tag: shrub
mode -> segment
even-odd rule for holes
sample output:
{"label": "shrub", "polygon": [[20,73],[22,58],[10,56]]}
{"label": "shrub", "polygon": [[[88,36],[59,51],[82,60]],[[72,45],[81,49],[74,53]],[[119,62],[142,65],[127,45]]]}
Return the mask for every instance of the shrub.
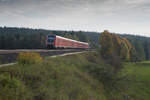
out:
{"label": "shrub", "polygon": [[29,52],[23,52],[19,53],[19,54],[17,58],[17,59],[20,65],[21,64],[38,64],[42,62],[43,60],[39,53]]}
{"label": "shrub", "polygon": [[24,85],[20,80],[18,80],[15,78],[10,77],[10,75],[0,75],[0,100],[19,100],[23,99],[25,100],[29,99],[28,100],[32,98],[31,94],[28,92],[27,91],[27,90]]}

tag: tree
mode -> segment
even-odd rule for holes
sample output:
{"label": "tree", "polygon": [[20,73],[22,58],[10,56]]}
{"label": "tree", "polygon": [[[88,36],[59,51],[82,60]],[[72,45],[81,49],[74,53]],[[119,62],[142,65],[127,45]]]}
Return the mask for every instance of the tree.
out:
{"label": "tree", "polygon": [[135,47],[139,61],[141,61],[145,60],[145,55],[144,48],[141,42],[140,41],[136,41],[135,43]]}
{"label": "tree", "polygon": [[147,42],[149,41],[145,41],[144,44],[144,50],[146,58],[146,60],[150,60],[150,43]]}
{"label": "tree", "polygon": [[119,47],[120,49],[120,41],[119,37],[115,36],[115,35],[110,33],[106,30],[101,34],[100,38],[101,52],[102,57],[110,64],[113,66],[113,72],[115,73],[119,72],[119,71],[121,68],[122,67],[119,53],[118,54],[118,50],[120,53]]}
{"label": "tree", "polygon": [[112,56],[113,54],[113,43],[111,34],[106,30],[102,33],[101,32],[100,38],[101,52],[102,57],[106,59]]}
{"label": "tree", "polygon": [[131,54],[133,50],[135,50],[133,46],[126,38],[122,38],[119,36],[115,34],[112,34],[105,30],[101,35],[100,37],[101,53],[102,57],[106,59],[113,59],[113,57],[117,59],[121,58],[121,60],[126,61],[128,61],[132,59],[130,52]]}

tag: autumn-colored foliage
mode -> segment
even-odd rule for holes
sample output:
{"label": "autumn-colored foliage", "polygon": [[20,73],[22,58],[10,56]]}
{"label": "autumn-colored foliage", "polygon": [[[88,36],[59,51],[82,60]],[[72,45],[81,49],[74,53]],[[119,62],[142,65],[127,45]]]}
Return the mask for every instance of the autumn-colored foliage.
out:
{"label": "autumn-colored foliage", "polygon": [[117,56],[121,58],[123,60],[127,61],[131,60],[132,56],[131,58],[132,55],[130,54],[133,50],[131,49],[135,49],[134,48],[130,42],[125,38],[121,38],[121,37],[115,34],[113,34],[105,30],[101,35],[100,37],[101,53],[103,57],[107,59],[108,58],[112,57],[113,56]]}
{"label": "autumn-colored foliage", "polygon": [[105,59],[106,58],[110,56],[113,52],[113,45],[112,38],[111,34],[107,31],[105,31],[101,34],[100,38],[100,42],[101,46],[102,50],[101,48],[102,55]]}
{"label": "autumn-colored foliage", "polygon": [[23,52],[19,53],[19,54],[17,58],[19,64],[37,64],[42,62],[43,60],[39,53],[29,52]]}

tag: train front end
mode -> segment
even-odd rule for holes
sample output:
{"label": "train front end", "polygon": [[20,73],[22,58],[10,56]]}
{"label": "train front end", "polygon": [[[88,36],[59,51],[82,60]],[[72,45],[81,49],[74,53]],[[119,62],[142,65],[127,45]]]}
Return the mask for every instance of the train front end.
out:
{"label": "train front end", "polygon": [[55,47],[55,44],[56,36],[54,35],[47,35],[46,44],[47,48],[52,49],[56,48]]}

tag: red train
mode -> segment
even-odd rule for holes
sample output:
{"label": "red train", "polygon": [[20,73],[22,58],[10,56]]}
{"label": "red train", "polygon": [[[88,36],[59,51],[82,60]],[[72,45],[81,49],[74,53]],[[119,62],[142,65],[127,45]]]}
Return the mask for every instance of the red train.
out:
{"label": "red train", "polygon": [[55,35],[47,35],[46,40],[46,44],[47,48],[85,48],[85,49],[89,48],[89,44],[87,43],[74,40],[70,39]]}

